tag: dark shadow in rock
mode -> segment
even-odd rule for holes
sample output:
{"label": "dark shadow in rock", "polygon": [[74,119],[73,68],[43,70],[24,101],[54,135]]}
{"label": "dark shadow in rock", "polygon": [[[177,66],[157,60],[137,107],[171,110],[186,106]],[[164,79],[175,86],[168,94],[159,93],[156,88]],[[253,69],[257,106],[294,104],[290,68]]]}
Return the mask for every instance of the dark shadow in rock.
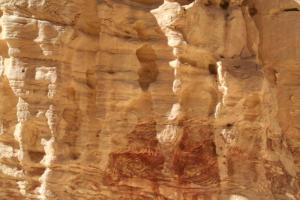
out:
{"label": "dark shadow in rock", "polygon": [[297,8],[289,8],[282,10],[285,12],[295,12],[296,10],[296,12],[300,10]]}
{"label": "dark shadow in rock", "polygon": [[209,64],[208,68],[209,66],[209,70],[210,74],[212,74],[216,75],[217,73],[217,68],[215,64]]}
{"label": "dark shadow in rock", "polygon": [[255,16],[257,13],[257,9],[254,7],[250,7],[248,10],[251,17]]}
{"label": "dark shadow in rock", "polygon": [[220,3],[220,7],[225,10],[229,7],[229,1],[228,0],[224,0]]}
{"label": "dark shadow in rock", "polygon": [[155,82],[159,73],[157,65],[155,62],[157,58],[155,52],[151,46],[152,45],[146,44],[143,45],[143,46],[136,50],[136,55],[141,65],[141,68],[139,68],[138,73],[139,77],[138,81],[140,86],[143,91],[147,91],[151,83]]}
{"label": "dark shadow in rock", "polygon": [[33,151],[29,151],[28,153],[30,157],[31,161],[36,162],[36,163],[41,161],[45,155],[45,153],[43,152]]}

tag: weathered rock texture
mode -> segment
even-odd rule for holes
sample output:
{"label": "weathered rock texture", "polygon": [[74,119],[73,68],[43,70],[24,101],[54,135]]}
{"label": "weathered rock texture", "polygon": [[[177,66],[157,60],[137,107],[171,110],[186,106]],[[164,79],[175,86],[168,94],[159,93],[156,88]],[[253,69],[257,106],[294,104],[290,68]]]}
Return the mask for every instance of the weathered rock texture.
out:
{"label": "weathered rock texture", "polygon": [[0,200],[38,199],[49,200],[235,200],[300,200],[300,0],[94,0],[1,0],[0,81]]}

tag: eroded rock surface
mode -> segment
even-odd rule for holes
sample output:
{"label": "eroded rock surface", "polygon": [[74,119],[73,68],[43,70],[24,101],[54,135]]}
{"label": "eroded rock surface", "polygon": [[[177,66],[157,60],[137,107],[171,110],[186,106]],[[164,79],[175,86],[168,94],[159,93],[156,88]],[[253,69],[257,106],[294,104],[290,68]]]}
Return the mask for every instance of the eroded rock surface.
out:
{"label": "eroded rock surface", "polygon": [[201,200],[300,200],[300,5],[300,0],[103,0],[1,0],[0,5],[1,12],[0,69],[0,200],[30,199],[53,200]]}

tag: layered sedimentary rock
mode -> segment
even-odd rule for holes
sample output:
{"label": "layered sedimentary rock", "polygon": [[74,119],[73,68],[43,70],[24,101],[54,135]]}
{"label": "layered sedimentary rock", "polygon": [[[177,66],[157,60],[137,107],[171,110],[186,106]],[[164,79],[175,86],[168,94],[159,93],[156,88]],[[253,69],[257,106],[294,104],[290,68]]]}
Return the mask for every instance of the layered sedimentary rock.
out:
{"label": "layered sedimentary rock", "polygon": [[165,200],[293,200],[300,199],[300,40],[300,0],[97,0],[1,0],[0,5],[1,12],[0,69],[0,200],[22,199],[63,200],[75,199],[124,200],[152,199]]}

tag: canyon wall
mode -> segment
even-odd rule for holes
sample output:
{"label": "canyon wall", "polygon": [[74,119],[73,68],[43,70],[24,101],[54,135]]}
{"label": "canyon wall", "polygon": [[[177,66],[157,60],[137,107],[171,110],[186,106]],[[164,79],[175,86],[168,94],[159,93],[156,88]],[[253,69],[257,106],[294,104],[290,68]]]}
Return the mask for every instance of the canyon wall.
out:
{"label": "canyon wall", "polygon": [[0,0],[0,7],[0,170],[0,200],[7,200],[173,200],[300,200],[300,0],[97,0]]}

